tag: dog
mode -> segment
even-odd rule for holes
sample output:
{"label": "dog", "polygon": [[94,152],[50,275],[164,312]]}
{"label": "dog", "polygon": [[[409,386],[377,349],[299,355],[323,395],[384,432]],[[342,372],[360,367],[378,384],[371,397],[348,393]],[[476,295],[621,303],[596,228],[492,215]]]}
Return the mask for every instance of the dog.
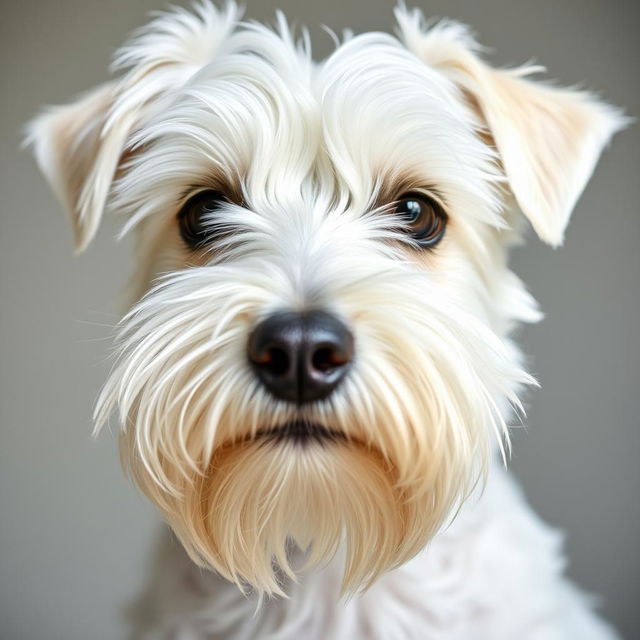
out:
{"label": "dog", "polygon": [[587,92],[551,86],[532,77],[540,68],[495,69],[484,61],[469,29],[453,21],[427,23],[419,11],[396,7],[397,32],[335,35],[335,51],[321,63],[313,62],[308,32],[296,35],[280,13],[273,27],[244,21],[235,3],[222,8],[203,2],[160,14],[117,52],[113,68],[121,75],[65,106],[47,109],[28,126],[38,164],[70,216],[78,252],[88,247],[107,208],[123,216],[123,234],[134,231],[137,241],[132,307],[119,324],[115,364],[96,405],[96,432],[115,414],[121,426],[121,454],[126,470],[166,519],[178,540],[164,536],[134,625],[136,637],[195,639],[607,640],[617,633],[593,612],[590,601],[564,576],[561,537],[536,517],[503,467],[509,455],[509,425],[523,419],[522,393],[534,383],[511,336],[517,325],[541,319],[535,301],[508,265],[508,254],[530,225],[544,243],[560,246],[571,212],[605,144],[627,122],[622,112]]}

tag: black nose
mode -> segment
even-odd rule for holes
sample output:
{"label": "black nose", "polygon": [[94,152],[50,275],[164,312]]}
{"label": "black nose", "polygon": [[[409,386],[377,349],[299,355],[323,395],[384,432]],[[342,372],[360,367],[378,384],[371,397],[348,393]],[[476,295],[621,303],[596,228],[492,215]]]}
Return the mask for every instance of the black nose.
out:
{"label": "black nose", "polygon": [[269,391],[278,398],[300,404],[325,398],[336,388],[345,376],[353,356],[353,336],[342,322],[328,313],[320,311],[312,311],[304,313],[281,312],[268,317],[257,325],[249,339],[248,356],[258,377]]}

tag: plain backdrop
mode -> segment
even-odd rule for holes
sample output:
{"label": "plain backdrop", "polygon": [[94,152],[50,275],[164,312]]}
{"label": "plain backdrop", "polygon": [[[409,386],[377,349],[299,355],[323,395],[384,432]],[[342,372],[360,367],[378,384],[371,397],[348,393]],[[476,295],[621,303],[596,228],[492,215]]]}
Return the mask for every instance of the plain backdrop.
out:
{"label": "plain backdrop", "polygon": [[[28,152],[20,150],[21,126],[42,104],[61,102],[106,79],[109,57],[131,29],[145,22],[148,11],[164,7],[163,0],[3,0],[0,33],[1,96],[0,175],[0,639],[5,640],[112,640],[124,637],[123,608],[139,585],[157,522],[155,513],[123,477],[118,465],[115,434],[104,433],[96,442],[90,437],[92,402],[107,372],[110,328],[119,316],[118,292],[130,269],[130,245],[114,243],[115,224],[109,219],[85,256],[73,257],[70,230]],[[618,135],[577,206],[564,248],[554,252],[533,238],[513,255],[516,271],[524,278],[548,316],[542,324],[522,330],[521,338],[542,388],[530,396],[527,430],[516,434],[512,469],[521,479],[532,504],[547,521],[566,531],[570,573],[584,588],[601,596],[603,611],[629,640],[640,637],[638,600],[640,521],[639,485],[640,477],[640,286],[639,137],[637,125]],[[427,16],[448,16],[472,24],[495,65],[519,64],[534,59],[548,67],[552,79],[593,88],[634,117],[640,114],[637,33],[640,15],[637,2],[509,0],[418,0]],[[248,16],[271,21],[278,6],[294,20],[311,26],[317,56],[325,55],[333,45],[319,27],[390,30],[393,4],[382,0],[249,0]]]}

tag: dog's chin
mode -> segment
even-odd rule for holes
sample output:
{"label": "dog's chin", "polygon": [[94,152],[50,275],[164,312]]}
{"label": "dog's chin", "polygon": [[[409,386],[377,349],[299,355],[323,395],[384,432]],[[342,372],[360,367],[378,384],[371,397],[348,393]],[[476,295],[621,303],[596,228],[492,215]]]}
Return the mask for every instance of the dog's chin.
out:
{"label": "dog's chin", "polygon": [[290,422],[256,432],[254,437],[217,447],[207,471],[194,477],[179,497],[160,496],[152,483],[145,483],[144,488],[159,505],[191,557],[201,565],[215,570],[245,588],[247,584],[269,594],[283,594],[283,577],[293,577],[300,567],[292,567],[291,541],[305,552],[306,567],[321,565],[334,557],[340,545],[344,542],[345,558],[343,590],[351,593],[369,584],[382,572],[407,560],[424,545],[432,530],[428,506],[397,488],[392,468],[376,452],[346,438],[342,433],[315,423]]}
{"label": "dog's chin", "polygon": [[159,506],[194,562],[212,569],[244,588],[249,585],[266,594],[284,594],[283,579],[294,578],[300,567],[292,566],[299,554],[291,555],[291,541],[304,552],[305,569],[331,561],[340,546],[344,551],[343,593],[352,593],[371,584],[382,572],[404,563],[421,550],[438,529],[449,511],[457,476],[449,475],[449,468],[440,466],[428,489],[421,480],[425,473],[401,476],[401,460],[385,456],[378,445],[331,424],[298,419],[262,425],[239,438],[220,440],[204,467],[180,465],[160,451],[154,461],[159,473],[151,474],[149,461],[134,455],[138,441],[135,429],[123,433],[122,446],[123,460],[146,495]]}

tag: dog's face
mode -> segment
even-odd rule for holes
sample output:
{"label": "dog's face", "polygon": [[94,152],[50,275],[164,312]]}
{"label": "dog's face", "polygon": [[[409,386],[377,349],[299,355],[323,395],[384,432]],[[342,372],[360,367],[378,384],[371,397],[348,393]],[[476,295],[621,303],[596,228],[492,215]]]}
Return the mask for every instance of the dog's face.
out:
{"label": "dog's face", "polygon": [[40,164],[71,213],[80,249],[92,238],[106,203],[126,217],[125,227],[138,232],[136,289],[144,294],[121,323],[118,360],[98,404],[99,425],[116,409],[122,423],[122,458],[143,490],[160,507],[193,558],[232,579],[271,593],[280,592],[280,571],[291,575],[288,540],[307,550],[309,565],[329,559],[343,541],[346,549],[344,588],[352,591],[418,552],[478,480],[494,441],[504,445],[509,412],[518,405],[517,390],[529,381],[507,336],[514,323],[538,318],[534,302],[505,263],[506,249],[517,237],[518,218],[505,207],[514,198],[543,240],[558,245],[572,208],[606,140],[623,123],[620,115],[586,95],[539,86],[512,72],[492,70],[475,55],[469,35],[457,24],[442,24],[426,32],[417,13],[397,12],[400,38],[374,33],[347,39],[323,64],[312,63],[305,42],[296,45],[282,19],[277,32],[255,25],[238,25],[234,7],[221,12],[203,4],[194,16],[179,12],[159,18],[122,50],[119,61],[131,71],[74,104],[45,114],[31,128]]}

